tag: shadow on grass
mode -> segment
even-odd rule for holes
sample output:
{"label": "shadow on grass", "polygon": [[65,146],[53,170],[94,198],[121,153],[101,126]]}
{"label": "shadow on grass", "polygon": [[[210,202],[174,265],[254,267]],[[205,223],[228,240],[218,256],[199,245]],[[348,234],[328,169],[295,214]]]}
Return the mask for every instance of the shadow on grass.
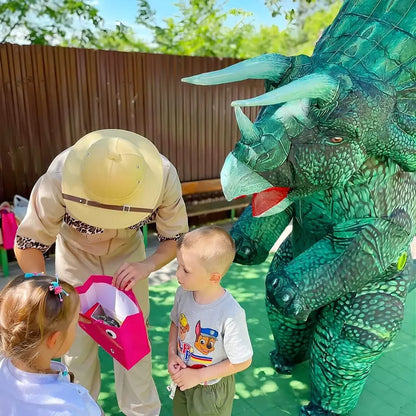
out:
{"label": "shadow on grass", "polygon": [[[264,282],[270,262],[266,262],[261,265],[252,267],[233,264],[223,281],[223,285],[235,298],[245,310],[254,353],[252,366],[236,376],[236,394],[234,402],[233,415],[262,416],[298,416],[300,407],[309,401],[310,386],[308,362],[298,365],[292,375],[279,375],[270,366],[269,353],[273,348],[273,342],[264,305]],[[409,296],[403,328],[396,339],[373,368],[357,408],[352,412],[352,416],[378,416],[385,414],[391,416],[410,416],[416,414],[416,399],[413,393],[416,387],[415,363],[415,322],[416,290]],[[176,279],[150,288],[151,317],[149,333],[152,344],[153,358],[153,374],[162,404],[161,416],[172,415],[172,405],[166,388],[170,381],[167,370],[167,351],[170,314],[177,286]],[[105,352],[100,351],[103,372],[102,389],[99,400],[107,415],[116,416],[123,415],[119,412],[116,400],[111,358]]]}
{"label": "shadow on grass", "polygon": [[[307,402],[309,391],[309,384],[306,363],[298,367],[292,376],[280,376],[271,368],[268,356],[269,351],[273,350],[273,343],[264,305],[264,280],[270,263],[266,262],[260,266],[250,267],[233,264],[223,280],[223,286],[232,294],[245,310],[252,344],[254,352],[253,362],[250,368],[236,375],[236,394],[234,403],[233,414],[238,415],[283,415],[296,414],[300,405]],[[167,362],[168,334],[170,323],[170,313],[175,293],[178,286],[175,278],[169,282],[151,288],[151,297],[150,336],[152,341],[153,359],[153,375],[157,386],[162,404],[161,416],[171,415],[172,405],[166,387],[170,381],[167,370]]]}

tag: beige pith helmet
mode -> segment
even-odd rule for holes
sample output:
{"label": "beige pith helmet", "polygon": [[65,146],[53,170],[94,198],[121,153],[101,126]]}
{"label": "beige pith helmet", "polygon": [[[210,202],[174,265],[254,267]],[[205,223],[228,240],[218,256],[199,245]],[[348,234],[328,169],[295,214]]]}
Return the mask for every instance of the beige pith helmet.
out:
{"label": "beige pith helmet", "polygon": [[91,132],[79,139],[71,148],[63,167],[62,190],[64,200],[69,213],[79,220],[90,225],[107,229],[117,229],[126,228],[139,222],[148,216],[155,208],[162,189],[163,177],[163,171],[161,155],[155,146],[145,137],[129,131],[117,129],[105,129]]}

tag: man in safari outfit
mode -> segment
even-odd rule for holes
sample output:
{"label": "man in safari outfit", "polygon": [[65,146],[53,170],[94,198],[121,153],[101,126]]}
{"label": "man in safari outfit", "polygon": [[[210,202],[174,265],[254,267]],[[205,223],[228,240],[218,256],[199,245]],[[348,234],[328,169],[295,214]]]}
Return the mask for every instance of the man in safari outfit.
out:
{"label": "man in safari outfit", "polygon": [[[181,185],[175,168],[156,148],[149,140],[133,132],[109,129],[91,132],[56,157],[45,174],[38,179],[32,191],[27,212],[17,231],[15,246],[16,257],[23,272],[39,273],[45,271],[44,253],[56,242],[55,264],[57,276],[76,286],[81,285],[93,274],[114,276],[113,283],[116,287],[128,290],[132,287],[146,320],[149,312],[148,275],[173,260],[176,253],[176,239],[188,230],[186,210],[181,194]],[[150,353],[128,371],[115,360],[114,369],[117,399],[121,411],[128,416],[151,416],[160,414],[160,403],[151,372],[151,355]],[[97,399],[101,388],[100,366],[97,344],[85,333],[79,329],[73,346],[63,360],[74,374],[77,382],[89,389],[92,396]],[[146,258],[143,237],[140,228],[150,220],[155,220],[160,243],[154,254]]]}

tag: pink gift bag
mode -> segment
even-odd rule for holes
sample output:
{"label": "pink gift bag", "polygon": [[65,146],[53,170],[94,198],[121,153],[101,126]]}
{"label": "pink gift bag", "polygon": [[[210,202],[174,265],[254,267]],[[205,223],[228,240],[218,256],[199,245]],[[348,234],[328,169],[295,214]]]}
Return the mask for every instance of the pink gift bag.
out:
{"label": "pink gift bag", "polygon": [[16,234],[17,228],[18,228],[15,216],[13,212],[8,208],[3,203],[0,209],[1,221],[1,225],[2,243],[4,248],[8,250],[14,248],[14,241]]}
{"label": "pink gift bag", "polygon": [[122,291],[111,285],[112,276],[92,275],[83,285],[76,288],[80,296],[81,308],[80,314],[91,322],[79,322],[80,327],[88,334],[107,352],[128,370],[142,358],[150,352],[150,347],[143,315],[133,291]]}

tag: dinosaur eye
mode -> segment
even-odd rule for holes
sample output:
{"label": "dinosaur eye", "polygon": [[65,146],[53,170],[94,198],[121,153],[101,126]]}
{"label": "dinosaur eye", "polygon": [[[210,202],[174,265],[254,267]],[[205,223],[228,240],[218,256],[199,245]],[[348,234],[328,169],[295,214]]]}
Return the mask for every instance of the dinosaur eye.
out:
{"label": "dinosaur eye", "polygon": [[330,139],[331,143],[333,143],[337,144],[342,142],[343,140],[343,138],[341,137],[333,137]]}

